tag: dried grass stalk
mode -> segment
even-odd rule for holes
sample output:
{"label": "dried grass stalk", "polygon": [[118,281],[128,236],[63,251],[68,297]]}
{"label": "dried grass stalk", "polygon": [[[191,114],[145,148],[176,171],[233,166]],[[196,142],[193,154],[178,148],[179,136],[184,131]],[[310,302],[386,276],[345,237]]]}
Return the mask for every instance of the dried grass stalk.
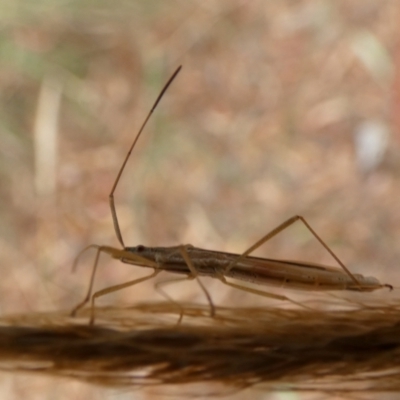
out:
{"label": "dried grass stalk", "polygon": [[217,316],[210,319],[206,306],[184,305],[185,313],[182,324],[176,325],[179,313],[173,303],[142,304],[131,308],[113,307],[96,309],[96,326],[87,326],[88,310],[84,310],[78,319],[71,319],[67,313],[46,313],[3,317],[0,329],[0,367],[5,370],[36,372],[71,377],[97,384],[120,387],[127,386],[195,383],[206,382],[238,387],[261,385],[268,389],[314,390],[395,391],[400,390],[400,317],[398,304],[376,305],[348,305],[338,310],[325,310],[265,308],[217,308]]}

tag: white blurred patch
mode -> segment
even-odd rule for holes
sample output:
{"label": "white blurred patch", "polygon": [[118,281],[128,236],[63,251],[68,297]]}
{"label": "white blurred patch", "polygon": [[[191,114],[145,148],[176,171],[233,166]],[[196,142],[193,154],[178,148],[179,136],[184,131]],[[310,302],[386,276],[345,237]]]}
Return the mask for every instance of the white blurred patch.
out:
{"label": "white blurred patch", "polygon": [[358,126],[354,136],[356,156],[356,160],[359,167],[362,172],[367,173],[372,171],[382,162],[388,143],[389,131],[387,126],[382,122],[374,120],[376,121],[367,121]]}

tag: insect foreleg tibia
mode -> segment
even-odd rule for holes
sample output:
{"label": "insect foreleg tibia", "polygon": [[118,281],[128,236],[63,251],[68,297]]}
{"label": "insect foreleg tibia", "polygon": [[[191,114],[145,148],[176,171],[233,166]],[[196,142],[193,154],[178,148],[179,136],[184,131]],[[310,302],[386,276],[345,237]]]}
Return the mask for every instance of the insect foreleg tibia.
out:
{"label": "insect foreleg tibia", "polygon": [[90,245],[81,252],[77,256],[73,265],[73,269],[75,270],[77,266],[77,262],[80,256],[87,250],[91,248],[96,248],[97,250],[95,260],[93,266],[89,285],[87,293],[83,301],[78,304],[71,312],[71,316],[75,316],[78,310],[88,303],[91,297],[96,272],[99,261],[100,254],[105,253],[109,254],[114,258],[121,260],[137,261],[148,267],[152,268],[157,269],[158,265],[154,262],[138,255],[124,250],[121,250],[108,246]]}
{"label": "insect foreleg tibia", "polygon": [[297,215],[290,218],[284,222],[264,236],[242,254],[226,268],[225,273],[229,271],[236,265],[241,261],[248,255],[261,246],[269,240],[284,230],[297,221],[300,220],[312,234],[319,242],[330,254],[353,281],[357,286],[361,288],[360,284],[354,276],[343,263],[320,237],[311,227],[305,219],[304,217]]}
{"label": "insect foreleg tibia", "polygon": [[97,248],[95,260],[93,266],[89,285],[87,293],[85,297],[82,302],[81,302],[76,306],[74,308],[71,312],[71,316],[75,316],[78,310],[82,308],[85,304],[87,304],[90,299],[93,287],[95,275],[96,274],[97,266],[99,261],[100,253],[103,252],[102,246],[94,245],[90,245],[80,252],[76,258],[75,259],[72,270],[75,271],[77,267],[77,264],[78,260],[83,253],[87,250],[91,248]]}

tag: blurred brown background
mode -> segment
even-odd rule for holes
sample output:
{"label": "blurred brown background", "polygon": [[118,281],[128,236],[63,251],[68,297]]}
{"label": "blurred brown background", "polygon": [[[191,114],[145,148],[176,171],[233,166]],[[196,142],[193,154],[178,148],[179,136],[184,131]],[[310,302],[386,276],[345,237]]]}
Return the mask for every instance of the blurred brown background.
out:
{"label": "blurred brown background", "polygon": [[[399,286],[400,187],[399,72],[400,3],[396,0],[234,1],[119,1],[25,2],[1,2],[0,69],[0,202],[0,254],[1,258],[0,304],[2,313],[69,309],[84,297],[93,258],[90,252],[82,259],[77,274],[70,273],[74,256],[90,242],[118,246],[108,206],[108,195],[120,165],[140,125],[165,81],[180,63],[184,66],[154,115],[133,154],[116,193],[117,210],[126,245],[169,245],[188,243],[201,247],[240,253],[281,222],[296,214],[303,215],[350,269]],[[299,223],[277,237],[256,253],[264,256],[306,260],[336,265],[315,240]],[[38,398],[49,392],[53,398],[64,399],[76,394],[109,398],[109,393],[76,383],[61,391],[62,381],[11,379],[6,375],[0,378],[0,390],[23,395],[28,388],[38,387]],[[102,258],[96,283],[97,289],[143,275],[148,272]],[[217,305],[266,304],[264,299],[224,289],[221,283],[204,279]],[[151,282],[105,297],[101,304],[161,300]],[[176,300],[205,301],[195,282],[166,285],[166,289]],[[388,296],[379,291],[371,296]]]}

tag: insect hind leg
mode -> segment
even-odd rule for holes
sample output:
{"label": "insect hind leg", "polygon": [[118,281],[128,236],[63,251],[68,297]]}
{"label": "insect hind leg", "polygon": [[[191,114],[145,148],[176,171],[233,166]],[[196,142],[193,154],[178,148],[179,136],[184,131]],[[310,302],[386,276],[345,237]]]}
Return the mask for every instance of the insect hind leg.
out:
{"label": "insect hind leg", "polygon": [[287,220],[271,231],[264,236],[242,254],[226,268],[225,273],[229,272],[235,265],[242,260],[248,255],[272,238],[296,222],[301,221],[310,232],[318,241],[330,254],[353,281],[357,286],[361,287],[359,282],[344,264],[314,230],[306,220],[305,218],[299,215],[295,215]]}
{"label": "insect hind leg", "polygon": [[285,296],[272,293],[248,287],[230,282],[227,281],[223,275],[218,275],[217,277],[220,281],[226,285],[234,288],[240,290],[257,295],[264,297],[273,299],[275,300],[286,301],[296,305],[297,306],[308,309],[309,310],[315,310],[299,302],[297,302]]}

